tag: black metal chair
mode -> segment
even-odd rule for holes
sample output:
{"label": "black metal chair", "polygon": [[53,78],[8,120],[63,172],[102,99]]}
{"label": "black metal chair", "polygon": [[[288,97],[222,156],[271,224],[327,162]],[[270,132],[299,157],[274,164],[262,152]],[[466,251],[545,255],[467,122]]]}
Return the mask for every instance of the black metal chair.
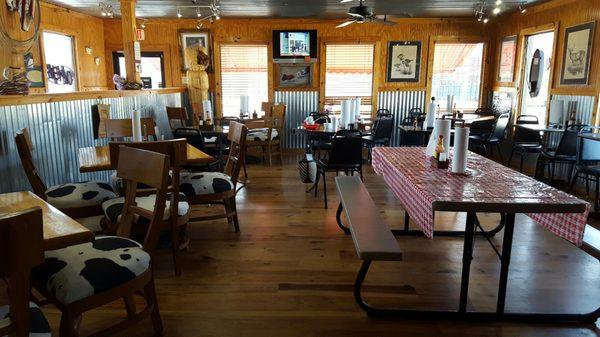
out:
{"label": "black metal chair", "polygon": [[[543,178],[546,167],[549,169],[551,181],[554,180],[556,164],[559,163],[565,163],[570,165],[568,181],[573,174],[574,168],[577,161],[578,139],[579,131],[576,129],[568,129],[564,131],[556,149],[551,149],[542,151],[538,159],[538,164],[536,167],[536,177],[541,173],[541,177]],[[537,172],[540,168],[543,172]]]}
{"label": "black metal chair", "polygon": [[394,127],[394,118],[390,115],[384,115],[376,120],[373,125],[373,129],[370,135],[366,135],[362,137],[365,145],[368,149],[368,161],[371,162],[371,158],[372,148],[376,146],[389,146],[391,141]]}
{"label": "black metal chair", "polygon": [[376,114],[376,118],[391,116],[392,116],[391,112],[387,109],[383,108],[381,108],[377,110]]}
{"label": "black metal chair", "polygon": [[219,125],[222,127],[229,127],[230,123],[233,122],[244,123],[237,117],[221,117],[219,121]]}
{"label": "black metal chair", "polygon": [[182,138],[186,139],[187,143],[204,152],[216,158],[215,161],[208,164],[196,165],[182,165],[183,168],[193,171],[219,171],[223,168],[223,163],[222,159],[223,151],[219,151],[219,149],[215,147],[207,147],[205,141],[205,137],[198,129],[190,128],[178,128],[172,131],[175,139]]}
{"label": "black metal chair", "polygon": [[491,108],[487,107],[479,107],[481,108],[477,108],[473,113],[483,117],[484,116],[496,116],[496,115],[495,111]]}
{"label": "black metal chair", "polygon": [[332,146],[327,158],[317,160],[317,175],[315,183],[314,192],[315,197],[317,196],[320,177],[322,176],[323,182],[324,205],[327,209],[327,195],[326,172],[336,172],[336,176],[341,170],[347,174],[354,174],[354,172],[359,172],[362,181],[363,178],[362,167],[362,150],[363,146],[362,133],[358,130],[339,130],[333,137]]}
{"label": "black metal chair", "polygon": [[507,165],[509,168],[512,162],[512,158],[515,152],[520,156],[520,172],[523,172],[524,155],[528,153],[537,154],[541,153],[542,149],[542,142],[541,135],[539,131],[524,127],[521,125],[532,125],[539,124],[539,120],[536,116],[528,115],[522,115],[517,118],[517,126],[514,133],[514,143]]}
{"label": "black metal chair", "polygon": [[[491,132],[490,132],[472,135],[469,138],[474,145],[481,148],[484,155],[487,155],[488,151],[491,157],[493,154],[493,147],[496,147],[499,155],[501,163],[503,163],[502,151],[501,150],[500,145],[506,134],[506,130],[510,121],[510,114],[506,113],[499,116],[495,121],[491,120],[475,121],[470,125],[472,130],[476,127],[478,127],[482,130],[487,127],[488,123],[493,122]],[[475,123],[480,121],[481,125]]]}
{"label": "black metal chair", "polygon": [[531,125],[535,124],[539,124],[539,120],[536,116],[532,115],[521,115],[517,117],[516,125],[524,125],[528,124]]}
{"label": "black metal chair", "polygon": [[580,176],[584,177],[586,188],[586,194],[589,194],[589,181],[595,181],[595,189],[594,210],[599,212],[600,204],[600,141],[584,138],[580,138],[577,154],[576,170],[570,182],[570,190],[576,181]]}

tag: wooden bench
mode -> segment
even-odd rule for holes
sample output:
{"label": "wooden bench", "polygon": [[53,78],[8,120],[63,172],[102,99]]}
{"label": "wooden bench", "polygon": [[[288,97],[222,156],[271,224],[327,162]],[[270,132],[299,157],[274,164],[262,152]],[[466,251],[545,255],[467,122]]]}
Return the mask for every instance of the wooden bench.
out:
{"label": "wooden bench", "polygon": [[600,230],[597,229],[587,224],[586,228],[582,246],[581,245],[582,250],[583,250],[597,259],[600,260]]}
{"label": "wooden bench", "polygon": [[[358,256],[363,262],[354,285],[354,294],[357,304],[370,315],[382,310],[371,306],[365,302],[361,295],[361,288],[372,261],[402,261],[402,252],[391,230],[383,221],[366,187],[358,177],[350,176],[337,176],[335,180],[340,199],[340,203],[336,216],[339,225],[346,234],[351,234],[355,247]],[[348,227],[341,220],[341,214],[345,210]]]}

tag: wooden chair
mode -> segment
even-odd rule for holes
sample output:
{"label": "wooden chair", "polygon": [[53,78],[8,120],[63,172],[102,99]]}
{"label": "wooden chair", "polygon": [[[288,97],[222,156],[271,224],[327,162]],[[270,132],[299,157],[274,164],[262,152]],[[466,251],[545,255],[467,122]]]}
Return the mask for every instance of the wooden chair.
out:
{"label": "wooden chair", "polygon": [[[77,336],[83,313],[119,299],[124,299],[127,314],[127,318],[95,334],[100,337],[113,334],[150,315],[156,335],[162,334],[163,328],[156,297],[151,259],[159,238],[161,224],[165,210],[168,184],[169,157],[162,154],[129,147],[120,147],[117,174],[126,181],[126,197],[117,236],[108,236],[98,237],[92,242],[45,252],[45,263],[33,269],[32,275],[34,287],[61,311],[60,337],[72,337]],[[152,210],[136,204],[137,187],[139,183],[156,188],[157,194]],[[134,217],[143,217],[151,220],[142,245],[130,238]],[[145,308],[138,312],[134,300],[137,293],[145,300]]]}
{"label": "wooden chair", "polygon": [[[110,151],[111,165],[114,169],[118,168],[120,155],[120,150],[124,147],[136,148],[163,154],[168,156],[170,160],[171,177],[169,185],[167,189],[169,193],[165,214],[162,221],[157,224],[160,231],[170,230],[171,234],[173,260],[175,273],[178,277],[181,273],[178,255],[179,250],[180,228],[188,224],[189,218],[189,205],[182,197],[179,192],[180,179],[179,174],[183,163],[185,163],[187,155],[187,143],[186,139],[177,139],[175,140],[148,142],[110,142],[109,147]],[[109,200],[103,203],[103,210],[110,228],[114,231],[118,228],[119,216],[124,206],[125,198],[122,197]],[[138,188],[138,197],[136,203],[150,209],[157,197],[156,190],[141,184]],[[140,225],[144,224],[142,219],[141,221],[135,221]],[[171,207],[171,205],[178,205],[178,207]]]}
{"label": "wooden chair", "polygon": [[265,117],[271,117],[272,115],[272,107],[276,104],[273,102],[262,102],[261,105],[261,111],[263,111]]}
{"label": "wooden chair", "polygon": [[249,148],[258,147],[262,148],[263,157],[270,167],[272,164],[272,156],[275,154],[279,155],[280,162],[282,163],[282,156],[281,141],[284,135],[285,119],[285,115],[286,105],[276,105],[272,107],[272,117],[265,117],[263,128],[252,129],[248,131],[247,138],[247,143]]}
{"label": "wooden chair", "polygon": [[[28,336],[33,333],[37,336],[51,337],[51,333],[49,325],[40,309],[34,304],[29,301],[30,295],[30,278],[31,268],[44,262],[42,211],[38,206],[24,211],[0,216],[0,278],[6,278],[8,286],[8,297],[9,305],[0,307],[0,336],[10,335],[19,336]],[[10,313],[10,318],[5,318]]]}
{"label": "wooden chair", "polygon": [[183,107],[166,107],[166,109],[169,125],[172,131],[178,128],[183,128],[187,126],[188,116],[186,109]]}
{"label": "wooden chair", "polygon": [[[108,119],[104,121],[106,131],[106,135],[105,138],[108,138],[112,141],[118,141],[127,138],[133,137],[132,124],[132,119]],[[157,141],[157,136],[155,128],[156,125],[153,118],[149,117],[141,117],[142,133],[142,137],[148,137],[152,136]]]}
{"label": "wooden chair", "polygon": [[224,205],[225,213],[215,215],[190,218],[189,222],[227,218],[230,225],[233,221],[236,233],[239,231],[239,224],[235,199],[236,191],[240,170],[243,165],[246,149],[246,143],[247,129],[245,125],[235,122],[231,122],[228,137],[230,149],[224,172],[182,172],[181,175],[180,191],[186,195],[189,204],[220,204]]}
{"label": "wooden chair", "polygon": [[15,141],[20,159],[26,175],[32,187],[34,193],[41,198],[71,217],[77,220],[93,231],[99,231],[102,225],[101,221],[103,218],[101,204],[106,200],[117,197],[114,191],[109,183],[105,182],[94,181],[78,183],[70,183],[54,186],[47,188],[43,180],[39,174],[33,161],[32,153],[34,148],[27,128],[19,130],[15,136]]}

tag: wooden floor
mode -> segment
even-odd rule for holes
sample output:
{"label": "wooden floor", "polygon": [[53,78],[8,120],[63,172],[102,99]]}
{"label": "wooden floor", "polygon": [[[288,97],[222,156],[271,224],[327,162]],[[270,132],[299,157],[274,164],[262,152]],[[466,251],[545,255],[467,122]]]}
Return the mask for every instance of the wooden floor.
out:
{"label": "wooden floor", "polygon": [[[181,254],[183,270],[182,277],[173,277],[169,251],[160,251],[155,261],[158,298],[166,336],[261,336],[303,337],[318,336],[566,336],[599,336],[600,326],[510,323],[470,323],[451,321],[424,321],[368,318],[353,301],[352,287],[360,262],[356,257],[351,238],[340,231],[335,222],[337,199],[333,180],[328,181],[331,209],[324,210],[322,197],[313,198],[298,179],[295,156],[290,155],[283,166],[266,167],[259,164],[249,167],[250,183],[238,196],[242,232],[237,235],[225,221],[190,224],[191,251]],[[531,221],[525,216],[518,214],[507,296],[507,311],[588,312],[600,306],[600,262]],[[366,298],[375,304],[456,309],[458,301],[463,239],[438,237],[431,240],[422,238],[398,238],[406,260],[394,263],[375,263],[367,280]],[[499,272],[499,261],[485,240],[477,239],[472,267],[469,310],[494,310]],[[402,208],[380,178],[367,166],[365,181],[384,217],[392,227],[400,227],[404,214]],[[84,334],[125,315],[123,304],[118,302],[86,314],[80,331]],[[446,213],[436,217],[436,228],[463,228],[463,215]],[[124,332],[120,336],[152,336],[151,326],[148,320]],[[54,330],[58,331],[59,311],[49,306],[45,310]],[[499,218],[494,215],[484,215],[479,218],[490,229]],[[501,232],[494,240],[500,246]],[[207,212],[199,207],[195,212]]]}

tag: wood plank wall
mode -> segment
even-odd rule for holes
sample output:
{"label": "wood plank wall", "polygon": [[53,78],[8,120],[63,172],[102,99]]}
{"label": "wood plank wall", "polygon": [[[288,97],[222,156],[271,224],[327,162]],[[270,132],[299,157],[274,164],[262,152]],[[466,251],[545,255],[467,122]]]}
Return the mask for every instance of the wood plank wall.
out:
{"label": "wood plank wall", "polygon": [[[320,54],[324,42],[356,42],[375,43],[376,51],[374,88],[380,90],[426,90],[426,85],[429,41],[432,37],[443,36],[479,36],[485,41],[486,32],[482,25],[470,19],[402,19],[397,26],[391,27],[375,24],[355,25],[340,29],[334,28],[342,20],[292,19],[223,19],[211,24],[206,22],[204,27],[211,30],[213,38],[213,56],[216,74],[220,71],[218,52],[220,44],[240,43],[268,43],[271,56],[272,30],[283,29],[318,29]],[[182,29],[194,29],[197,21],[186,19],[150,19],[146,24],[146,40],[141,42],[142,51],[162,51],[165,57],[166,86],[182,86],[181,57],[178,31]],[[389,41],[406,41],[422,41],[422,53],[420,81],[416,83],[386,83],[387,45]],[[122,50],[121,28],[119,19],[105,20],[104,31],[106,48],[107,74],[112,74],[113,68],[110,57],[113,51]],[[319,63],[313,68],[313,90],[320,91],[322,84],[320,74]],[[218,105],[219,101],[219,77],[209,73],[211,84],[211,91],[216,91]],[[271,79],[271,99],[277,77],[277,67],[270,63]],[[319,54],[319,62],[324,58]],[[484,92],[490,89],[486,87]]]}
{"label": "wood plank wall", "polygon": [[[103,21],[102,19],[80,13],[47,3],[41,1],[41,30],[53,31],[70,35],[75,36],[77,67],[79,70],[79,87],[81,91],[102,90],[108,89],[105,59]],[[0,70],[10,64],[10,52],[5,48],[0,48]],[[32,49],[35,63],[38,65],[42,64],[42,58],[40,54],[39,40]],[[0,8],[2,15],[6,15],[6,6],[2,5]],[[85,51],[85,47],[92,47],[92,54],[88,55]],[[32,92],[36,92],[41,93],[46,91],[43,89],[32,89]],[[94,61],[95,57],[100,57],[100,64],[96,65]]]}
{"label": "wood plank wall", "polygon": [[[518,80],[520,65],[522,58],[523,36],[537,31],[547,29],[556,29],[554,63],[554,67],[551,90],[551,94],[562,95],[579,95],[594,96],[596,100],[594,111],[596,115],[594,119],[598,124],[598,102],[600,91],[600,0],[553,0],[530,8],[523,14],[517,12],[499,16],[498,18],[490,22],[493,28],[491,37],[492,41],[491,78],[492,82],[491,86],[496,90],[516,90],[518,86]],[[565,40],[565,29],[568,27],[596,20],[596,30],[593,45],[589,81],[588,85],[561,85],[560,80],[563,58],[563,47]],[[519,43],[518,50],[522,52],[517,56],[516,79],[513,83],[500,83],[496,81],[498,70],[498,53],[503,37],[517,35]]]}

